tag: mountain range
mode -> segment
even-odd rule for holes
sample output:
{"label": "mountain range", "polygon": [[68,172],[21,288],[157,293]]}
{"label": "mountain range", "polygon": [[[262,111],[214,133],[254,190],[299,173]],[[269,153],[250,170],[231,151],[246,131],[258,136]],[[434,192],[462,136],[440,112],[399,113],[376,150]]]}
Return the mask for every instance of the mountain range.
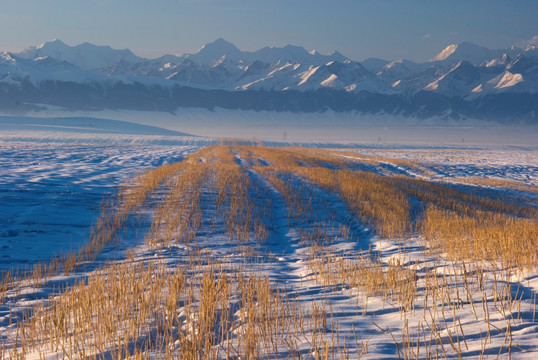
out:
{"label": "mountain range", "polygon": [[120,50],[88,43],[70,46],[58,40],[27,48],[20,52],[0,52],[0,109],[23,111],[53,106],[69,109],[126,109],[173,112],[180,107],[192,107],[304,112],[335,111],[356,111],[369,114],[398,115],[423,119],[434,117],[450,119],[478,119],[511,122],[538,123],[538,49],[534,46],[493,50],[467,42],[448,46],[428,61],[420,63],[402,59],[392,61],[374,58],[354,62],[337,51],[326,55],[297,46],[267,47],[252,52],[242,51],[225,39],[218,39],[193,54],[165,55],[156,59],[141,58],[128,50]]}

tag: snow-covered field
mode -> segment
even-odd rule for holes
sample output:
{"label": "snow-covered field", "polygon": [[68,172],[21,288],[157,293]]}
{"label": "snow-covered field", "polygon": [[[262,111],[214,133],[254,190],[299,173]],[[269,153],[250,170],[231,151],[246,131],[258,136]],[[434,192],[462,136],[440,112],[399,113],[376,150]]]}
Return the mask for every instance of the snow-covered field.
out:
{"label": "snow-covered field", "polygon": [[77,248],[88,239],[90,229],[99,215],[101,203],[114,195],[120,185],[130,177],[146,169],[181,160],[188,154],[196,150],[197,146],[123,145],[26,142],[0,142],[0,222],[2,226],[0,233],[0,270],[6,270],[49,259],[55,253],[59,254]]}
{"label": "snow-covered field", "polygon": [[[244,153],[232,150],[239,168],[250,180],[247,197],[265,229],[267,235],[240,241],[230,234],[226,224],[227,209],[219,213],[216,185],[201,179],[201,187],[181,192],[181,201],[187,201],[187,193],[199,191],[198,206],[202,217],[193,242],[174,242],[169,246],[151,246],[147,238],[164,236],[168,225],[166,220],[155,220],[179,182],[167,182],[151,195],[140,211],[143,216],[133,217],[122,225],[122,252],[114,252],[114,245],[108,245],[99,261],[118,255],[118,263],[131,259],[137,263],[155,262],[168,269],[184,271],[188,282],[209,268],[226,269],[231,274],[267,276],[273,290],[278,289],[294,300],[285,304],[287,317],[297,318],[293,310],[303,314],[301,325],[282,325],[288,333],[282,333],[276,358],[352,358],[456,358],[461,356],[476,358],[509,358],[535,359],[538,353],[538,325],[535,319],[538,276],[534,270],[504,278],[505,273],[499,269],[484,269],[483,284],[478,285],[478,273],[462,276],[465,265],[447,260],[442,254],[427,253],[424,239],[417,233],[406,235],[405,241],[380,236],[372,227],[360,221],[341,196],[295,176],[283,177],[296,197],[290,200],[276,182],[271,182]],[[83,127],[79,120],[69,122],[7,119],[0,120],[0,270],[20,268],[78,248],[89,239],[90,229],[99,218],[101,202],[115,195],[119,186],[141,171],[180,161],[211,142],[173,131],[193,132],[187,127],[165,126],[167,119],[151,122],[163,127],[150,129],[127,123],[96,121]],[[452,177],[463,187],[465,177],[507,180],[506,186],[473,184],[473,189],[484,185],[486,197],[518,199],[535,207],[536,187],[538,181],[538,150],[528,141],[522,149],[474,141],[473,145],[443,145],[440,151],[430,142],[421,149],[414,142],[411,149],[371,149],[380,146],[375,138],[367,149],[329,150],[335,157],[351,160],[352,168],[388,176],[401,174],[411,178],[444,181]],[[322,250],[328,253],[327,261],[336,265],[343,259],[357,260],[360,250],[376,254],[385,273],[399,263],[398,271],[413,271],[417,292],[409,309],[395,295],[386,297],[342,280],[336,282],[325,273],[335,269],[323,266]],[[18,337],[16,321],[22,319],[22,312],[57,290],[60,284],[87,277],[92,266],[85,266],[67,276],[54,275],[50,282],[39,285],[24,284],[7,292],[5,302],[0,305],[0,340],[8,349],[0,348],[0,358],[13,356]],[[230,358],[242,359],[241,340],[248,323],[242,314],[245,299],[231,291],[231,317],[235,325],[231,334],[236,351]],[[39,350],[53,358],[69,352],[64,343],[45,350],[30,347],[26,357],[39,359]],[[201,314],[189,319],[187,306],[180,303],[176,315],[188,335],[188,324],[197,322]],[[447,285],[432,299],[427,291],[432,273]],[[170,345],[171,357],[183,352],[180,325],[171,334],[179,339]],[[226,358],[226,340],[217,336],[211,340],[218,358]],[[149,339],[159,326],[150,321],[139,339]],[[262,344],[263,335],[258,334],[258,353],[274,345]],[[289,216],[303,205],[309,210],[307,215]],[[200,263],[191,269],[193,254],[198,254]],[[116,358],[111,344],[104,358]],[[168,212],[188,211],[176,204]],[[162,358],[154,348],[147,353],[155,358]],[[268,160],[260,157],[255,161],[265,166]],[[137,341],[127,346],[132,355]],[[526,185],[522,188],[510,188],[511,183]],[[207,135],[219,137],[213,128]],[[132,251],[126,256],[123,252],[127,247]],[[75,358],[84,352],[77,348]],[[510,305],[504,292],[508,288]],[[264,134],[258,127],[254,134]],[[201,162],[210,155],[200,155]]]}
{"label": "snow-covered field", "polygon": [[[501,150],[490,146],[490,148],[475,149],[471,150],[454,148],[450,149],[360,149],[353,152],[363,155],[376,157],[387,166],[393,165],[393,171],[399,171],[406,175],[426,177],[430,179],[443,180],[457,179],[473,177],[478,178],[518,181],[530,185],[538,185],[538,151],[527,148],[523,149],[505,148]],[[405,163],[406,159],[412,162]]]}
{"label": "snow-covered field", "polygon": [[165,129],[126,122],[105,120],[93,118],[44,119],[21,117],[0,117],[0,224],[0,270],[29,267],[35,262],[49,259],[54,254],[64,253],[77,248],[88,239],[91,227],[100,213],[102,202],[113,196],[121,184],[136,173],[168,163],[180,161],[188,154],[200,148],[196,137]]}

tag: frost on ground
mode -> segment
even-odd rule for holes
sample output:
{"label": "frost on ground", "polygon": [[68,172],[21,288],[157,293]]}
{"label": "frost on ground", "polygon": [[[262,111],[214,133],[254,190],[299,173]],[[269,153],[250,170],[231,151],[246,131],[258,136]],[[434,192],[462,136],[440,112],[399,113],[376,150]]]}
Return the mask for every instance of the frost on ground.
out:
{"label": "frost on ground", "polygon": [[[98,220],[91,239],[96,245],[52,267],[36,269],[28,278],[5,281],[0,289],[0,357],[9,358],[150,358],[307,358],[512,358],[535,359],[538,353],[536,313],[537,274],[536,269],[536,153],[490,150],[391,152],[256,148],[237,146],[210,147],[187,157],[193,147],[81,145],[59,145],[3,142],[3,155],[1,192],[13,214],[22,213],[37,203],[50,204],[38,213],[59,205],[60,218],[69,218],[67,205],[74,211],[86,207],[87,193],[113,194],[117,185],[143,167],[153,169],[118,191],[113,211]],[[87,215],[96,218],[97,208],[83,211],[78,223],[89,234]],[[494,173],[502,181],[491,184],[459,179],[488,178]],[[73,193],[56,192],[57,198],[50,196],[61,183],[75,187]],[[21,221],[5,231],[22,232],[33,224]],[[19,188],[23,192],[7,197],[11,188]],[[451,170],[457,183],[445,182]],[[58,221],[47,228],[54,232],[62,222]],[[20,219],[36,219],[35,212]],[[468,227],[477,218],[480,226]],[[471,236],[459,244],[460,236]]]}

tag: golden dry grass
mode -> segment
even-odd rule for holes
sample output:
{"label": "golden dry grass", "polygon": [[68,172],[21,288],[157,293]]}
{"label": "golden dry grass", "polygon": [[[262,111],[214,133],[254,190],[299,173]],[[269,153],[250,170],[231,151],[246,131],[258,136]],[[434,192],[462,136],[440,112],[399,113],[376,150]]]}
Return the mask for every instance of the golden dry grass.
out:
{"label": "golden dry grass", "polygon": [[[290,193],[283,181],[278,179],[278,174],[287,173],[296,174],[309,182],[336,193],[344,199],[355,216],[365,223],[372,225],[381,236],[392,238],[404,236],[414,229],[422,232],[432,248],[446,252],[451,259],[487,261],[496,266],[500,260],[503,267],[515,267],[521,271],[528,269],[535,270],[537,262],[537,253],[532,249],[538,248],[538,209],[533,207],[471,194],[442,184],[400,176],[384,176],[360,171],[340,170],[345,164],[342,159],[334,159],[330,151],[295,149],[273,149],[249,147],[245,151],[268,162],[270,166],[255,166],[254,169],[268,177],[274,186],[283,194]],[[298,202],[289,199],[294,194],[286,195],[291,208],[299,206],[292,204]],[[412,211],[421,212],[425,209],[421,217],[412,218]],[[320,163],[329,164],[336,168],[318,167]],[[413,210],[410,205],[412,200],[420,204]]]}
{"label": "golden dry grass", "polygon": [[[349,170],[349,161],[328,151],[295,148],[273,149],[235,145],[209,147],[177,164],[169,165],[141,175],[121,189],[114,205],[106,207],[88,245],[79,252],[33,268],[32,276],[26,280],[8,273],[0,285],[0,301],[18,285],[44,286],[52,274],[76,270],[78,261],[94,259],[105,245],[115,240],[115,235],[159,188],[162,194],[161,202],[154,208],[151,227],[145,238],[148,248],[169,249],[179,244],[187,245],[188,261],[175,263],[138,258],[130,251],[123,262],[106,265],[73,284],[59,289],[48,298],[34,304],[0,345],[0,359],[15,359],[55,357],[69,359],[150,359],[244,359],[293,358],[336,359],[359,358],[368,354],[369,340],[359,337],[353,328],[354,342],[342,339],[330,302],[322,297],[303,306],[293,292],[263,275],[256,261],[263,261],[253,240],[262,244],[270,231],[266,215],[271,209],[267,187],[271,186],[286,202],[288,222],[301,225],[311,221],[317,191],[328,191],[345,204],[356,221],[370,226],[382,237],[404,239],[416,232],[424,241],[424,259],[410,261],[404,240],[395,256],[384,258],[371,250],[339,252],[330,246],[336,230],[330,234],[321,228],[301,230],[301,244],[308,249],[305,262],[310,274],[306,279],[336,292],[354,288],[362,297],[360,316],[367,316],[372,298],[381,299],[383,306],[396,308],[401,318],[400,330],[378,327],[381,333],[394,339],[398,357],[431,359],[460,357],[469,352],[469,342],[478,342],[474,325],[460,321],[460,314],[468,313],[487,330],[480,332],[479,355],[485,357],[500,320],[506,324],[499,354],[517,349],[511,329],[522,321],[522,291],[511,289],[513,274],[536,271],[538,240],[536,209],[466,193],[444,185],[397,176],[386,176]],[[236,248],[246,254],[240,266],[206,253],[197,242],[208,231],[216,231],[220,225]],[[341,223],[336,236],[351,242],[350,227]],[[431,253],[437,255],[437,263],[422,267]]]}

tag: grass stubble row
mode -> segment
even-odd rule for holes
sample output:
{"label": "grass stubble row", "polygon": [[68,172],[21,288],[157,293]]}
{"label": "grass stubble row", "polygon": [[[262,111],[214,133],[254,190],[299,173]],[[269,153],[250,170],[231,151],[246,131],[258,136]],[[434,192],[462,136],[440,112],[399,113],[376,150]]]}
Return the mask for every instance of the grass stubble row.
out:
{"label": "grass stubble row", "polygon": [[251,151],[272,164],[259,170],[269,174],[293,173],[316,185],[339,194],[357,218],[366,223],[370,223],[381,236],[391,238],[400,238],[414,231],[420,232],[431,247],[455,260],[488,261],[491,265],[518,271],[535,270],[538,262],[538,248],[536,243],[538,238],[538,211],[535,207],[516,204],[474,195],[452,187],[423,180],[398,176],[383,176],[372,173],[348,170],[346,162],[336,157],[331,157],[328,151],[293,148],[284,150],[251,147]]}
{"label": "grass stubble row", "polygon": [[317,328],[306,324],[311,321],[322,323],[316,316],[322,316],[319,310],[313,318],[277,289],[273,289],[267,278],[253,275],[246,278],[244,270],[208,261],[197,246],[195,236],[201,223],[200,208],[201,190],[214,191],[215,216],[224,222],[229,241],[235,241],[240,245],[254,235],[262,242],[267,233],[262,224],[253,217],[255,207],[249,199],[249,177],[243,172],[228,148],[216,148],[198,155],[197,159],[186,159],[188,163],[167,180],[169,189],[162,205],[155,210],[154,222],[146,238],[146,244],[152,248],[170,247],[180,243],[193,245],[193,254],[186,265],[173,267],[154,261],[137,262],[132,255],[126,263],[107,266],[34,306],[17,325],[15,334],[2,349],[2,358],[26,358],[30,353],[42,357],[53,354],[60,358],[98,358],[102,356],[116,358],[143,358],[155,356],[184,359],[235,357],[255,358],[263,354],[298,353],[297,344],[309,341],[316,345],[319,329],[308,335],[305,329]]}
{"label": "grass stubble row", "polygon": [[[513,290],[513,275],[536,271],[536,211],[468,194],[448,187],[398,176],[391,177],[350,170],[350,162],[327,151],[317,150],[219,146],[205,149],[180,163],[166,166],[141,175],[131,185],[121,189],[113,213],[105,213],[94,229],[90,243],[75,256],[72,269],[63,264],[63,271],[73,271],[79,259],[92,260],[158,187],[167,188],[162,201],[153,211],[153,221],[145,239],[148,248],[165,249],[181,244],[189,247],[190,254],[187,262],[171,263],[153,259],[143,260],[131,255],[122,263],[108,265],[35,305],[16,325],[0,350],[0,357],[16,359],[38,354],[38,358],[52,354],[59,358],[157,358],[206,359],[229,358],[358,358],[367,355],[369,338],[340,334],[331,304],[326,298],[301,306],[287,289],[258,273],[245,256],[242,264],[225,262],[220,256],[209,256],[197,239],[224,228],[227,240],[243,252],[263,242],[270,231],[271,202],[267,200],[267,189],[252,174],[264,179],[287,201],[289,223],[301,230],[312,280],[335,291],[358,288],[362,301],[356,305],[366,317],[369,305],[378,297],[384,307],[395,307],[400,314],[401,325],[392,329],[378,327],[380,337],[391,337],[401,358],[435,358],[460,357],[470,353],[487,356],[493,338],[505,337],[497,353],[511,355],[513,351],[524,351],[513,338],[511,329],[535,320],[536,295],[523,300],[523,284]],[[300,224],[311,216],[316,200],[312,198],[320,189],[336,194],[346,205],[357,222],[370,226],[382,237],[404,239],[417,231],[425,241],[423,259],[407,259],[405,240],[399,243],[399,256],[387,259],[371,250],[337,254],[329,242],[336,232],[310,231]],[[341,238],[350,238],[349,230],[345,225],[339,229]],[[460,321],[471,313],[476,322]],[[5,298],[10,287],[4,285],[3,293]]]}
{"label": "grass stubble row", "polygon": [[[317,150],[294,149],[276,150],[249,148],[252,153],[272,166],[261,171],[274,175],[294,173],[313,185],[335,192],[346,202],[357,218],[371,224],[381,236],[402,237],[412,231],[418,232],[425,241],[423,248],[425,258],[433,253],[445,260],[420,273],[416,269],[427,268],[418,261],[406,260],[405,245],[399,257],[382,263],[380,258],[362,253],[342,255],[332,253],[319,239],[313,242],[310,264],[319,281],[327,285],[340,285],[362,289],[366,297],[363,308],[367,309],[369,296],[377,296],[399,305],[405,322],[400,343],[395,340],[399,356],[406,358],[443,358],[454,354],[459,357],[469,350],[464,329],[457,314],[469,309],[475,319],[484,321],[484,334],[480,331],[479,358],[488,354],[492,328],[505,336],[497,355],[505,350],[510,358],[512,349],[525,351],[512,343],[512,325],[525,323],[522,314],[523,285],[518,282],[514,287],[514,274],[533,274],[536,270],[538,255],[538,226],[535,208],[474,196],[450,187],[425,181],[397,176],[391,177],[346,170],[349,164],[328,156],[328,152]],[[414,311],[417,298],[422,298],[422,320],[415,324],[413,342],[406,313],[410,310]],[[527,312],[527,321],[535,322],[536,294],[531,292]],[[491,326],[490,307],[499,321],[506,321],[504,326]],[[452,327],[448,326],[447,318],[452,320]]]}

